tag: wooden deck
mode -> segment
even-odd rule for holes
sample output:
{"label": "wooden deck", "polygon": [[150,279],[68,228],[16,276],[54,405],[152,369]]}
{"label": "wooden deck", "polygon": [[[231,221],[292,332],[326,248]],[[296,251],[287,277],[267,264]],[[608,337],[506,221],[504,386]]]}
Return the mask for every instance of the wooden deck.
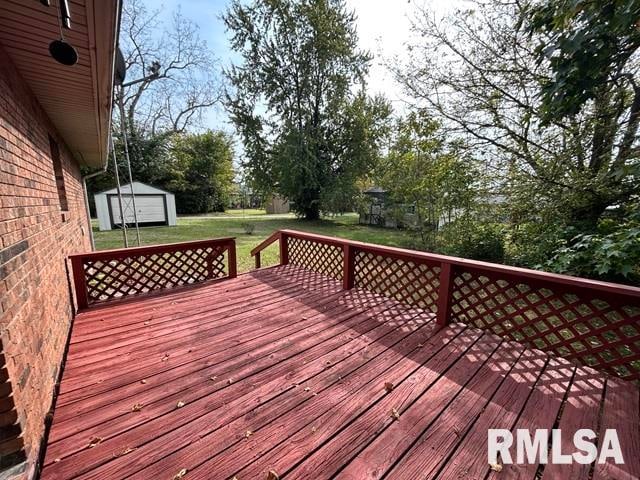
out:
{"label": "wooden deck", "polygon": [[[60,479],[266,479],[270,470],[287,479],[454,478],[632,479],[640,477],[639,391],[638,386],[503,340],[488,332],[457,324],[439,328],[432,315],[360,289],[343,290],[341,282],[292,266],[281,266],[245,274],[229,280],[90,309],[76,318],[46,450],[42,479]],[[617,428],[626,465],[505,466],[501,473],[489,470],[486,445],[488,428],[562,428],[566,451],[576,428],[590,428],[598,432]]]}

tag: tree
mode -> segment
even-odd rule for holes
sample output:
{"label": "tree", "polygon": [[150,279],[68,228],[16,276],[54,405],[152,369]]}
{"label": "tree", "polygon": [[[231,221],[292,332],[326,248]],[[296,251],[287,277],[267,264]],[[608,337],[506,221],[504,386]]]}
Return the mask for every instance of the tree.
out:
{"label": "tree", "polygon": [[[563,110],[567,115],[550,114],[544,99],[546,89],[552,88],[554,78],[563,81],[554,70],[554,63],[540,57],[540,44],[546,44],[554,52],[553,35],[535,28],[520,28],[531,19],[536,26],[535,9],[528,3],[504,1],[494,2],[476,1],[471,8],[457,11],[441,21],[427,10],[420,10],[413,27],[416,39],[410,46],[411,59],[404,65],[392,69],[418,107],[425,107],[440,120],[449,135],[465,139],[465,145],[484,159],[496,182],[508,197],[511,223],[510,238],[523,243],[521,249],[537,250],[538,258],[548,257],[565,238],[543,239],[542,235],[574,236],[578,233],[595,232],[606,211],[612,207],[628,204],[640,191],[638,179],[638,138],[634,134],[628,149],[626,140],[633,119],[634,87],[626,73],[636,73],[637,55],[617,59],[625,74],[624,78],[599,84],[582,102],[578,109]],[[592,29],[593,21],[562,22],[550,21],[562,31],[566,27]],[[551,0],[540,5],[586,4],[590,2]],[[602,2],[591,2],[592,10],[600,8]],[[617,36],[616,30],[610,28],[610,35]],[[566,38],[571,38],[571,32],[565,31]]]}
{"label": "tree", "polygon": [[217,61],[212,51],[200,36],[197,24],[182,16],[179,9],[172,13],[170,22],[161,22],[159,9],[149,13],[142,0],[128,0],[124,3],[119,45],[123,53],[126,72],[126,83],[140,79],[145,79],[124,88],[123,97],[129,136],[180,133],[200,123],[202,112],[222,101],[222,90],[218,75]]}
{"label": "tree", "polygon": [[[624,135],[626,139],[632,138],[637,132],[640,111],[640,90],[636,76],[637,63],[634,57],[640,47],[640,31],[637,24],[640,19],[640,0],[610,0],[603,2],[595,2],[588,0],[555,0],[543,2],[531,2],[525,10],[523,20],[527,31],[540,37],[535,53],[539,63],[547,62],[553,75],[544,81],[541,88],[542,98],[541,104],[542,116],[545,121],[560,120],[579,114],[591,101],[604,106],[602,99],[607,93],[615,98],[615,92],[626,86],[630,87],[628,99],[616,113],[627,117]],[[624,155],[627,141],[619,153]]]}
{"label": "tree", "polygon": [[[182,16],[179,10],[174,12],[167,23],[161,19],[159,10],[149,11],[142,0],[127,0],[123,6],[119,45],[123,53],[126,76],[125,83],[143,79],[117,92],[112,121],[121,181],[127,184],[123,132],[127,136],[133,179],[166,188],[177,174],[171,154],[172,143],[177,134],[184,135],[200,126],[204,112],[222,100],[222,90],[215,56],[201,37],[196,24]],[[88,183],[88,192],[96,192],[115,186],[114,168],[110,158],[107,174],[92,178]],[[126,132],[122,131],[117,100],[122,92],[123,96]]]}
{"label": "tree", "polygon": [[368,54],[358,50],[354,14],[347,11],[343,0],[258,0],[248,4],[235,0],[223,18],[231,36],[231,47],[242,55],[243,63],[232,67],[227,73],[232,89],[227,96],[227,104],[232,119],[243,138],[248,170],[258,188],[266,192],[276,191],[293,201],[294,210],[308,219],[317,218],[322,210],[346,208],[357,177],[367,171],[377,155],[379,139],[384,129],[384,121],[390,113],[389,105],[381,98],[369,99],[364,92],[364,78],[370,59]]}
{"label": "tree", "polygon": [[213,211],[223,211],[228,204],[233,183],[233,151],[231,139],[222,132],[209,131],[203,134],[181,135],[176,136],[172,143],[171,154],[174,160],[171,178],[166,187],[176,194],[176,204],[180,213],[205,213]]}
{"label": "tree", "polygon": [[474,164],[461,156],[458,146],[447,143],[440,129],[440,124],[421,111],[410,113],[406,118],[398,120],[394,133],[394,138],[388,153],[379,164],[378,169],[379,182],[390,194],[391,200],[397,204],[409,204],[414,207],[417,220],[415,227],[421,238],[421,245],[430,250],[437,250],[437,235],[443,223],[449,222],[469,212],[476,195],[474,183],[477,179]]}

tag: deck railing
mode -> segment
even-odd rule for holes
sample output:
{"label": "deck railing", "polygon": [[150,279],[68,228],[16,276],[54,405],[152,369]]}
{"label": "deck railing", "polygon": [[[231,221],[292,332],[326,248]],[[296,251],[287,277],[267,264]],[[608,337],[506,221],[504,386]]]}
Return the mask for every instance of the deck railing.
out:
{"label": "deck railing", "polygon": [[232,278],[237,276],[235,238],[221,238],[217,239],[84,253],[70,256],[77,304],[79,310],[101,303],[170,288],[178,287],[215,279]]}
{"label": "deck railing", "polygon": [[388,296],[408,305],[432,311],[441,325],[451,322],[461,322],[575,361],[629,380],[640,380],[640,288],[465,259],[346,240],[290,230],[281,230],[274,233],[251,252],[256,260],[256,267],[260,267],[260,252],[270,244],[280,241],[280,263],[297,265],[341,280],[345,289],[359,287]]}

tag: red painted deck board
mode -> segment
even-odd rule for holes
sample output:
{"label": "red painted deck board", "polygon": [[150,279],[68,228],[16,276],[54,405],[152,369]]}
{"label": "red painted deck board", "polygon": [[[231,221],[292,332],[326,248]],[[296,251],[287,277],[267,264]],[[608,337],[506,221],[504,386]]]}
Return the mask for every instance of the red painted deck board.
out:
{"label": "red painted deck board", "polygon": [[[620,381],[499,339],[489,333],[455,324],[439,329],[431,313],[413,310],[387,298],[358,289],[343,292],[341,283],[292,266],[264,269],[229,280],[90,309],[76,318],[46,451],[42,479],[131,479],[170,478],[185,469],[184,479],[210,478],[266,479],[269,469],[286,479],[453,478],[579,478],[584,469],[531,466],[505,466],[501,473],[490,472],[486,460],[486,428],[551,428],[555,423],[573,432],[576,428],[618,429],[627,465],[606,464],[593,468],[593,478],[638,479],[639,417],[639,391],[636,385]],[[393,384],[392,391],[385,390],[385,381]]]}

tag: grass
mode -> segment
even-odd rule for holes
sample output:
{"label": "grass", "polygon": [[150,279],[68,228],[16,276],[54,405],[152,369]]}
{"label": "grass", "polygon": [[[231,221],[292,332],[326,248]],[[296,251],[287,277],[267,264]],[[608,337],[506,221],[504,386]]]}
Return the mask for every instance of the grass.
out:
{"label": "grass", "polygon": [[[188,217],[200,217],[204,218],[211,217],[230,217],[232,218],[242,216],[259,216],[266,215],[266,209],[248,208],[246,209],[229,209],[224,212],[214,212],[206,214],[202,214],[186,215]],[[293,216],[293,214],[290,215]]]}
{"label": "grass", "polygon": [[[211,217],[201,217],[179,218],[177,227],[149,227],[140,229],[141,241],[143,245],[150,245],[231,236],[236,237],[238,268],[239,273],[253,269],[254,261],[250,254],[251,250],[274,231],[280,229],[294,229],[367,242],[393,246],[409,246],[411,240],[407,232],[359,225],[357,214],[348,214],[315,221],[307,221],[289,217],[262,215],[257,218],[246,219],[237,215],[230,215]],[[94,222],[94,234],[97,249],[121,248],[123,244],[121,231],[117,230],[98,232]],[[262,266],[277,264],[278,256],[277,243],[262,252]],[[256,226],[253,234],[246,234],[243,223],[251,223]],[[135,245],[135,232],[129,231],[129,244]]]}

